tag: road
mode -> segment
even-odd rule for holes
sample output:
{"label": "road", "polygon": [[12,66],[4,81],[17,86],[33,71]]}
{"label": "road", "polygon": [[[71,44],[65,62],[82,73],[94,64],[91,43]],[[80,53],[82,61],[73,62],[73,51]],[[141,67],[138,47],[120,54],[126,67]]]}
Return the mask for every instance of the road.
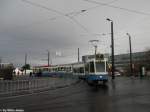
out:
{"label": "road", "polygon": [[115,77],[117,78],[113,81],[109,80],[108,84],[106,86],[102,86],[96,87],[90,86],[86,83],[82,81],[76,84],[69,86],[70,87],[60,88],[55,90],[51,90],[40,93],[33,94],[21,96],[17,96],[5,98],[0,98],[0,108],[3,109],[24,109],[25,112],[150,112],[150,78],[138,79],[140,78],[119,77]]}

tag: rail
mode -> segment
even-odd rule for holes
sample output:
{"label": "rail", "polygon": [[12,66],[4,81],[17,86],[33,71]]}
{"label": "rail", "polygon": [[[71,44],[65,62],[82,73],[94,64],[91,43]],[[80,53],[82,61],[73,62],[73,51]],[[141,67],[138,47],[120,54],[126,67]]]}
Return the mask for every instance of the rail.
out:
{"label": "rail", "polygon": [[34,77],[33,78],[29,78],[24,80],[23,79],[7,80],[0,80],[0,95],[11,94],[21,93],[23,94],[27,92],[32,92],[44,90],[51,89],[53,89],[61,87],[69,86],[69,85],[74,83],[78,80],[77,79],[76,77],[66,78],[67,77],[59,78],[43,77],[38,78]]}

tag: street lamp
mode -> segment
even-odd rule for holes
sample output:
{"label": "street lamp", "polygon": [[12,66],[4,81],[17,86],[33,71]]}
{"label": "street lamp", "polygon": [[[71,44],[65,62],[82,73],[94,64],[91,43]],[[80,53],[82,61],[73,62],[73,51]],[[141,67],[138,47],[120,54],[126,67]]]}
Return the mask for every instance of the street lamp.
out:
{"label": "street lamp", "polygon": [[131,41],[131,37],[129,33],[126,33],[129,38],[129,42],[130,50],[130,74],[132,77],[133,73],[133,69],[132,64],[133,66],[132,57],[132,50]]}
{"label": "street lamp", "polygon": [[111,19],[107,18],[106,20],[110,22],[111,22],[111,45],[112,57],[111,55],[112,61],[112,79],[115,79],[115,74],[114,73],[115,69],[114,60],[114,38],[113,25],[113,21]]}
{"label": "street lamp", "polygon": [[26,76],[26,71],[27,67],[26,69],[27,65],[26,67],[27,63],[27,53],[25,53],[25,68],[24,66],[25,70],[25,74]]}
{"label": "street lamp", "polygon": [[45,50],[47,51],[47,64],[49,68],[50,62],[49,64],[50,60],[50,54],[49,50]]}

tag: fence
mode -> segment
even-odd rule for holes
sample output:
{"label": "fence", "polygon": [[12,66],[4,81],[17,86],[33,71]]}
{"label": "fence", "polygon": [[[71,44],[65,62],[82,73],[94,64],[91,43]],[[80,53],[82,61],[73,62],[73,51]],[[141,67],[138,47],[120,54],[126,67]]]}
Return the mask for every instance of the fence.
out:
{"label": "fence", "polygon": [[41,90],[50,89],[61,87],[67,86],[71,84],[76,82],[77,80],[77,79],[73,77],[71,78],[53,78],[47,77],[43,78],[39,78],[33,77],[35,78],[30,78],[25,80],[19,79],[21,80],[0,80],[0,95],[13,93],[28,92],[33,92]]}

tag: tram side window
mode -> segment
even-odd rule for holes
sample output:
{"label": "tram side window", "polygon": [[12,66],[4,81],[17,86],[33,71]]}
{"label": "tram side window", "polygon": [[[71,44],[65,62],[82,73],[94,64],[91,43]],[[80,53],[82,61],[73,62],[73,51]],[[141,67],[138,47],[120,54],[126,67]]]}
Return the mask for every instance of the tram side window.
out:
{"label": "tram side window", "polygon": [[79,73],[78,72],[77,68],[73,68],[73,72],[75,73]]}
{"label": "tram side window", "polygon": [[95,72],[94,69],[94,62],[90,62],[90,73],[94,73]]}
{"label": "tram side window", "polygon": [[89,73],[89,64],[85,64],[85,73]]}
{"label": "tram side window", "polygon": [[48,68],[43,68],[43,71],[48,71]]}
{"label": "tram side window", "polygon": [[75,73],[84,73],[84,68],[82,67],[77,67],[79,68],[74,68],[73,71]]}
{"label": "tram side window", "polygon": [[70,66],[68,69],[69,72],[72,72],[72,68]]}
{"label": "tram side window", "polygon": [[82,67],[80,67],[80,73],[84,73],[84,68]]}
{"label": "tram side window", "polygon": [[56,70],[61,71],[61,67],[57,67],[59,68]]}
{"label": "tram side window", "polygon": [[109,71],[110,68],[109,67],[108,62],[106,62],[106,71]]}
{"label": "tram side window", "polygon": [[51,68],[49,68],[48,71],[51,72]]}
{"label": "tram side window", "polygon": [[55,68],[54,71],[57,72],[58,70],[58,68]]}

